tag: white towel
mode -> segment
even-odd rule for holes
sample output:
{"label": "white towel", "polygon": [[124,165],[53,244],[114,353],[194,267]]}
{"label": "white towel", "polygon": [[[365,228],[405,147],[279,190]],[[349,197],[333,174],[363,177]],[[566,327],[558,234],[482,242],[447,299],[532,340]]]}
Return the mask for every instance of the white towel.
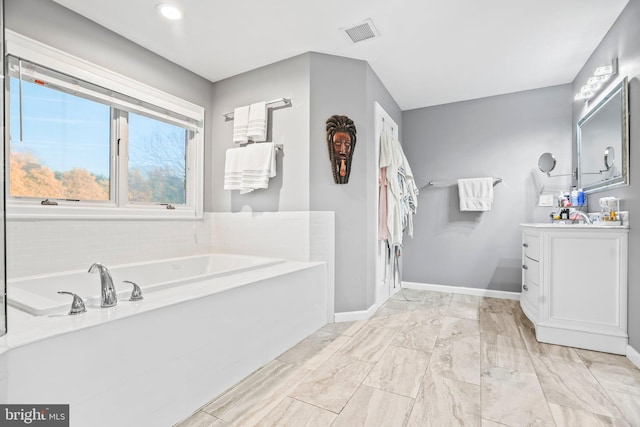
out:
{"label": "white towel", "polygon": [[267,140],[267,110],[265,102],[259,102],[257,103],[251,104],[249,111],[247,136],[249,140],[256,142],[262,142]]}
{"label": "white towel", "polygon": [[243,154],[245,150],[242,148],[232,148],[226,150],[225,162],[224,185],[224,190],[241,190],[242,172]]}
{"label": "white towel", "polygon": [[248,139],[248,127],[250,106],[242,106],[244,107],[239,107],[234,110],[234,117],[233,140],[234,143],[242,144],[247,143]]}
{"label": "white towel", "polygon": [[274,143],[261,143],[259,144],[251,144],[243,149],[247,151],[243,155],[240,193],[245,194],[259,188],[268,188],[269,179],[276,176],[276,152]]}
{"label": "white towel", "polygon": [[493,183],[494,179],[491,177],[484,177],[482,178],[460,179],[458,181],[458,187],[461,211],[490,211],[492,206],[493,198]]}

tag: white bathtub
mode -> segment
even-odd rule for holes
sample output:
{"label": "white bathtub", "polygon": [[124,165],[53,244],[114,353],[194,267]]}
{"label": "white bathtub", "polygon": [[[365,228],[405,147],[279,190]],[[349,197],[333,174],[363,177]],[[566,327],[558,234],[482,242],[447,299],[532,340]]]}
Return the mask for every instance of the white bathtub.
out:
{"label": "white bathtub", "polygon": [[[264,267],[284,262],[283,259],[241,255],[223,254],[209,254],[196,256],[166,259],[148,262],[107,266],[112,276],[117,293],[119,304],[127,303],[132,289],[130,284],[122,283],[126,280],[136,282],[142,290],[143,296],[147,293],[178,286]],[[9,305],[36,316],[55,314],[70,310],[71,298],[67,295],[59,295],[56,291],[66,291],[75,293],[82,297],[89,309],[100,304],[100,274],[91,274],[86,270],[72,271],[47,275],[25,277],[7,281],[7,297]]]}

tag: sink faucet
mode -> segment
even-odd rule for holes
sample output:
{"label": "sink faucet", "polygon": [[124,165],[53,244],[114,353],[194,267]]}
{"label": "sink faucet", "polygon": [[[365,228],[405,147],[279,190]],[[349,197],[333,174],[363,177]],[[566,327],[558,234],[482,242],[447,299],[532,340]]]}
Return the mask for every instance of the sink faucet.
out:
{"label": "sink faucet", "polygon": [[[583,212],[578,210],[575,210],[571,212],[570,215],[577,215],[583,218],[586,224],[592,224],[592,222],[590,218],[587,214]],[[574,217],[574,221],[578,218]]]}
{"label": "sink faucet", "polygon": [[109,271],[105,266],[97,262],[92,264],[88,271],[90,273],[94,273],[99,272],[101,281],[101,307],[111,307],[117,305],[117,298],[115,289],[111,275]]}

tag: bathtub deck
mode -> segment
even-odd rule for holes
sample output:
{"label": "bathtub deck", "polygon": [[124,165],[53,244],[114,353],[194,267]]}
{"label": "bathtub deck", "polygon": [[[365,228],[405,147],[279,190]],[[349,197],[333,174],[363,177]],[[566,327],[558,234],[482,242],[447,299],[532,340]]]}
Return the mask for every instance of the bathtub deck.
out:
{"label": "bathtub deck", "polygon": [[[268,267],[152,293],[139,303],[120,304],[111,308],[88,307],[88,312],[78,316],[58,315],[35,317],[10,309],[8,334],[0,339],[0,401],[10,403],[38,402],[69,403],[72,412],[71,427],[129,425],[147,426],[170,425],[188,416],[193,410],[209,401],[212,392],[220,393],[327,323],[327,265],[321,262],[287,262]],[[105,404],[118,411],[105,411]]]}

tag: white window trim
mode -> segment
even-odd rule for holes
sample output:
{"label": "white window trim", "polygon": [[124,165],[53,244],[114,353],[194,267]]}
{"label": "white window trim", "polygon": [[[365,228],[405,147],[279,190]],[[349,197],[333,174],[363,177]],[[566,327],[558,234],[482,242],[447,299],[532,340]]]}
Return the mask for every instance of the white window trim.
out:
{"label": "white window trim", "polygon": [[178,219],[195,218],[199,219],[203,218],[204,146],[204,108],[142,83],[9,30],[5,30],[6,53],[32,62],[62,73],[111,90],[181,115],[190,119],[195,123],[195,133],[194,144],[189,144],[190,156],[194,161],[187,165],[187,203],[191,206],[175,206],[175,209],[167,209],[162,206],[130,204],[119,208],[112,203],[94,204],[90,202],[70,202],[58,201],[58,206],[44,206],[33,200],[23,200],[7,198],[7,219],[35,219],[39,218],[56,219],[117,219],[141,219],[145,218],[162,219]]}

